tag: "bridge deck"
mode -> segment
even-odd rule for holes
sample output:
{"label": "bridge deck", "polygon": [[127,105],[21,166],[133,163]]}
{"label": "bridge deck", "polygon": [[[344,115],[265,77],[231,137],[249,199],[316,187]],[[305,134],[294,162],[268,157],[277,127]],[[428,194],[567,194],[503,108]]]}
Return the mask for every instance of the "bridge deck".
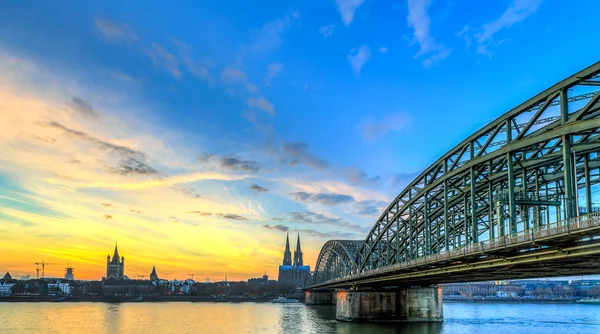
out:
{"label": "bridge deck", "polygon": [[509,279],[518,278],[596,274],[600,274],[600,237],[600,213],[595,213],[585,215],[489,240],[440,254],[435,254],[357,274],[347,276],[307,287],[309,289],[327,289],[366,285],[425,285],[456,282]]}

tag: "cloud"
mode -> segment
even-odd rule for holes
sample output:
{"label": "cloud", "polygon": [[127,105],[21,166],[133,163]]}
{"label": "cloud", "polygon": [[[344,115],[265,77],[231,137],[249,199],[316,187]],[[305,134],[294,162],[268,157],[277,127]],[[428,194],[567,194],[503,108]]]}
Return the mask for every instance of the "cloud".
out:
{"label": "cloud", "polygon": [[324,37],[328,37],[332,36],[335,31],[335,24],[331,24],[324,26],[319,29],[319,33],[323,35]]}
{"label": "cloud", "polygon": [[374,200],[366,200],[364,201],[356,202],[354,206],[358,209],[357,214],[362,215],[374,215],[379,214],[383,212],[383,209],[388,203],[382,201]]}
{"label": "cloud", "polygon": [[335,205],[354,202],[355,200],[353,196],[343,194],[329,193],[318,193],[297,192],[289,194],[293,196],[296,201],[309,202],[318,203],[329,206],[333,206]]}
{"label": "cloud", "polygon": [[281,164],[293,166],[297,166],[301,164],[307,165],[315,169],[323,170],[329,167],[329,165],[326,161],[315,155],[310,153],[307,144],[302,142],[298,142],[294,143],[284,143],[280,151],[271,151],[276,155],[277,155]]}
{"label": "cloud", "polygon": [[365,0],[335,0],[339,12],[342,20],[346,26],[349,26],[354,19],[354,14],[357,9]]}
{"label": "cloud", "polygon": [[90,104],[79,97],[73,97],[69,104],[72,109],[81,115],[82,115],[91,119],[97,119],[98,115],[94,110]]}
{"label": "cloud", "polygon": [[261,96],[262,97],[248,97],[247,100],[247,105],[251,107],[255,107],[268,113],[269,115],[274,116],[275,114],[274,107],[272,103],[270,102],[265,98]]}
{"label": "cloud", "polygon": [[81,161],[76,159],[72,159],[72,160],[65,161],[66,163],[73,164],[81,164]]}
{"label": "cloud", "polygon": [[387,47],[383,46],[379,48],[379,52],[382,54],[386,54],[388,51]]}
{"label": "cloud", "polygon": [[283,69],[284,68],[284,64],[280,63],[271,63],[267,65],[267,70],[266,85],[270,87],[272,79],[278,76]]}
{"label": "cloud", "polygon": [[249,92],[254,93],[258,92],[258,87],[249,82],[244,72],[234,67],[228,66],[222,71],[221,76],[221,81],[228,83],[242,83]]}
{"label": "cloud", "polygon": [[347,57],[352,68],[353,72],[356,77],[360,77],[360,73],[363,66],[369,61],[371,57],[371,53],[369,47],[366,45],[362,45],[357,49],[355,48],[351,50]]}
{"label": "cloud", "polygon": [[131,29],[128,25],[112,22],[108,20],[96,17],[95,16],[94,21],[95,25],[98,30],[105,39],[113,42],[118,41],[124,41],[128,42],[133,41],[137,41],[139,38]]}
{"label": "cloud", "polygon": [[256,194],[262,192],[267,192],[270,190],[268,189],[263,187],[256,184],[252,184],[250,187],[251,190]]}
{"label": "cloud", "polygon": [[165,48],[160,45],[156,43],[152,43],[151,48],[144,49],[145,54],[151,59],[154,65],[158,68],[162,69],[177,79],[181,79],[182,74],[179,68],[179,63],[176,57],[172,53],[168,52]]}
{"label": "cloud", "polygon": [[185,213],[192,214],[198,214],[202,216],[210,216],[213,214],[209,212],[197,211],[190,211]]}
{"label": "cloud", "polygon": [[137,214],[141,214],[142,213],[138,210],[130,209],[130,212],[137,213]]}
{"label": "cloud", "polygon": [[325,215],[324,214],[307,211],[308,212],[289,212],[292,221],[298,224],[323,225],[331,225],[341,229],[346,229],[354,231],[361,233],[366,233],[371,227],[366,228],[359,225],[350,223],[346,221],[341,218],[336,218]]}
{"label": "cloud", "polygon": [[280,217],[273,217],[275,218],[271,218],[271,220],[282,222],[286,220],[285,219]]}
{"label": "cloud", "polygon": [[282,225],[270,225],[266,224],[262,226],[268,229],[281,231],[282,232],[287,232],[289,231],[289,227]]}
{"label": "cloud", "polygon": [[430,4],[430,0],[408,0],[408,15],[407,19],[409,27],[413,29],[414,33],[414,41],[418,43],[421,49],[413,56],[415,58],[425,57],[422,64],[426,67],[430,67],[434,63],[443,60],[449,55],[451,51],[435,41],[435,38],[430,35],[430,26],[431,22],[428,12],[428,8]]}
{"label": "cloud", "polygon": [[305,233],[311,236],[320,238],[329,239],[348,239],[355,238],[358,236],[354,233],[344,232],[323,232],[312,229],[295,229],[292,231],[300,233]]}
{"label": "cloud", "polygon": [[152,175],[159,176],[158,171],[146,163],[147,156],[145,153],[123,146],[110,143],[91,136],[83,132],[66,127],[61,124],[51,120],[47,125],[51,127],[57,128],[76,138],[90,143],[95,145],[101,149],[114,154],[120,159],[116,166],[107,168],[110,172],[123,175],[141,174],[142,175]]}
{"label": "cloud", "polygon": [[240,160],[236,155],[232,155],[228,157],[222,157],[220,161],[220,167],[227,168],[235,170],[242,170],[252,172],[258,172],[261,168],[259,163],[255,161],[249,160]]}
{"label": "cloud", "polygon": [[407,129],[411,121],[411,116],[404,114],[388,114],[385,118],[379,121],[375,121],[369,120],[365,122],[361,125],[363,139],[367,141],[372,141],[378,139],[382,137],[386,134],[390,132],[403,130]]}
{"label": "cloud", "polygon": [[503,29],[508,28],[522,21],[538,10],[543,0],[513,0],[503,14],[498,18],[484,24],[479,32],[475,34],[475,38],[478,45],[476,53],[487,55],[491,57],[491,52],[487,49],[492,45],[497,45],[502,44],[504,40],[495,41],[494,34]]}
{"label": "cloud", "polygon": [[197,193],[195,189],[191,188],[184,188],[183,190],[182,188],[182,193],[191,197],[192,198],[203,198],[202,196]]}
{"label": "cloud", "polygon": [[283,34],[291,28],[292,24],[300,19],[302,13],[296,12],[292,12],[292,13],[264,24],[260,30],[253,32],[251,36],[252,40],[252,43],[249,49],[252,53],[259,54],[271,53],[279,49],[283,43]]}
{"label": "cloud", "polygon": [[369,177],[367,173],[361,169],[352,167],[345,171],[346,176],[352,185],[371,185],[379,183],[382,178],[378,175]]}
{"label": "cloud", "polygon": [[221,216],[224,218],[232,220],[248,220],[248,219],[242,216],[233,214],[228,214],[230,213],[225,214],[219,213],[220,214],[215,214]]}
{"label": "cloud", "polygon": [[198,78],[208,81],[212,85],[214,81],[206,66],[203,66],[193,59],[191,49],[188,45],[174,37],[170,39],[176,46],[178,50],[180,56],[183,63],[191,74]]}
{"label": "cloud", "polygon": [[105,217],[103,218],[109,220],[113,218],[111,215],[106,215],[102,216]]}
{"label": "cloud", "polygon": [[419,172],[408,173],[404,172],[400,172],[400,173],[393,174],[389,179],[390,187],[395,188],[399,191],[403,189],[419,175]]}
{"label": "cloud", "polygon": [[101,203],[101,205],[107,207],[111,206],[111,203]]}

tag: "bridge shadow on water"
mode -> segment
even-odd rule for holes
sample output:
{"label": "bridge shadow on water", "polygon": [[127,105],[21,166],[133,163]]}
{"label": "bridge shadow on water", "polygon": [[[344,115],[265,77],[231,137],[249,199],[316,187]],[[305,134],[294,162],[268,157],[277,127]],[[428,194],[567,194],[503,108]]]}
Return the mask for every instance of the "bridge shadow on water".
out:
{"label": "bridge shadow on water", "polygon": [[[336,307],[331,305],[314,305],[305,308],[304,316],[300,319],[301,331],[296,332],[323,333],[336,333],[351,334],[374,333],[383,333],[381,334],[394,333],[427,334],[438,334],[443,332],[443,323],[412,323],[408,324],[400,323],[367,323],[341,322],[335,320],[336,312]],[[291,327],[282,326],[282,333],[288,333],[287,329],[291,329]]]}

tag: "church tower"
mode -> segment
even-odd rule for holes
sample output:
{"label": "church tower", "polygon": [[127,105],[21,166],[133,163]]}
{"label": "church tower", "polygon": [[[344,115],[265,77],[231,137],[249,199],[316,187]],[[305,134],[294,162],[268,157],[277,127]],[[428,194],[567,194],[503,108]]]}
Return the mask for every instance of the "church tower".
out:
{"label": "church tower", "polygon": [[289,243],[289,233],[286,237],[286,247],[284,253],[283,265],[286,266],[291,266],[292,264],[291,253]]}
{"label": "church tower", "polygon": [[107,264],[106,279],[124,279],[124,256],[119,259],[119,255],[117,245],[115,247],[112,259],[109,254],[107,257]]}
{"label": "church tower", "polygon": [[152,271],[150,275],[150,280],[153,281],[157,281],[158,279],[157,273],[156,272],[155,267],[154,265]]}
{"label": "church tower", "polygon": [[295,248],[294,255],[294,263],[293,265],[297,267],[299,266],[303,266],[303,255],[301,249],[300,242],[300,238],[298,233],[297,243],[296,250]]}

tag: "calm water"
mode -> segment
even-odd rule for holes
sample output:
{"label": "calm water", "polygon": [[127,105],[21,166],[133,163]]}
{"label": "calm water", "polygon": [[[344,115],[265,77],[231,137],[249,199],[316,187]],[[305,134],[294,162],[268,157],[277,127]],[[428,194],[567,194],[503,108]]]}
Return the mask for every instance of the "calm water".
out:
{"label": "calm water", "polygon": [[0,303],[0,333],[212,333],[425,333],[493,333],[500,334],[525,333],[530,334],[573,333],[600,333],[600,306],[587,305],[493,304],[448,304],[444,306],[445,320],[444,324],[416,324],[408,326],[343,323],[335,322],[335,307],[320,306],[242,303],[238,304],[220,303],[135,303],[115,304],[93,303]]}

